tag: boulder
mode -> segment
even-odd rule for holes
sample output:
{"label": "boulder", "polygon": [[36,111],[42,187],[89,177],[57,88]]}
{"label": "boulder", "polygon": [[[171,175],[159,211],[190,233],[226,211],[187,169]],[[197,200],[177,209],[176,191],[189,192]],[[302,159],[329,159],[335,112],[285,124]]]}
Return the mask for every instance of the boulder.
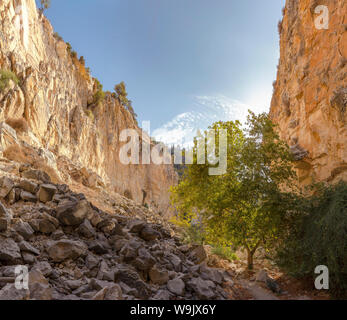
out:
{"label": "boulder", "polygon": [[130,232],[133,233],[139,233],[145,226],[146,225],[145,222],[138,220],[133,220],[135,221],[131,221],[128,226]]}
{"label": "boulder", "polygon": [[15,223],[14,227],[13,227],[16,232],[22,236],[25,240],[29,240],[33,235],[34,234],[34,230],[32,228],[29,223],[25,222],[20,222],[16,224]]}
{"label": "boulder", "polygon": [[169,275],[167,270],[165,270],[161,269],[158,265],[153,266],[149,272],[149,277],[153,284],[163,285],[166,284],[169,280]]}
{"label": "boulder", "polygon": [[19,262],[21,258],[20,249],[16,242],[13,240],[9,238],[10,239],[0,239],[0,262],[2,262],[6,264],[11,265],[19,264]]}
{"label": "boulder", "polygon": [[146,241],[151,241],[155,240],[160,237],[160,233],[149,226],[145,226],[141,231],[140,234],[139,234],[142,239]]}
{"label": "boulder", "polygon": [[50,177],[46,172],[39,170],[34,169],[30,169],[25,171],[21,174],[23,178],[31,179],[34,180],[41,181],[45,183],[49,183],[51,182],[51,178]]}
{"label": "boulder", "polygon": [[33,194],[29,192],[25,191],[21,191],[20,196],[20,197],[23,201],[30,202],[35,202],[37,201],[37,197]]}
{"label": "boulder", "polygon": [[130,287],[136,289],[135,297],[139,298],[140,299],[147,299],[151,296],[151,291],[149,287],[145,282],[141,280],[137,272],[133,271],[128,268],[124,267],[117,269],[115,273],[115,281],[121,281]]}
{"label": "boulder", "polygon": [[52,300],[52,295],[53,291],[48,281],[44,276],[39,270],[36,269],[29,272],[29,283],[30,299],[33,300]]}
{"label": "boulder", "polygon": [[94,238],[96,234],[96,232],[95,230],[88,219],[84,219],[84,220],[80,226],[79,226],[77,230],[80,235],[86,238]]}
{"label": "boulder", "polygon": [[0,290],[0,300],[29,300],[30,296],[29,294],[29,290],[21,289],[23,290],[18,290],[12,282],[11,284],[7,284],[5,287]]}
{"label": "boulder", "polygon": [[215,286],[213,282],[208,280],[204,280],[200,278],[195,278],[188,282],[189,287],[191,287],[195,292],[200,300],[209,300],[214,299],[216,295],[214,290],[216,286]]}
{"label": "boulder", "polygon": [[9,178],[5,176],[1,176],[3,177],[0,177],[0,198],[5,198],[10,192],[14,186],[14,182]]}
{"label": "boulder", "polygon": [[25,252],[30,253],[36,255],[40,255],[40,251],[27,242],[25,241],[23,241],[19,243],[19,247],[22,252]]}
{"label": "boulder", "polygon": [[50,184],[41,184],[37,195],[39,200],[40,201],[44,203],[51,201],[53,201],[52,200],[54,196],[57,191],[57,189],[54,185]]}
{"label": "boulder", "polygon": [[70,226],[77,226],[81,224],[87,216],[90,213],[91,209],[90,205],[87,200],[83,200],[81,201],[64,201],[60,203],[59,204],[56,211],[58,220],[65,225]]}
{"label": "boulder", "polygon": [[184,296],[185,284],[182,279],[178,278],[175,279],[171,280],[168,281],[167,286],[168,290],[172,293],[179,296]]}
{"label": "boulder", "polygon": [[121,300],[123,299],[122,295],[122,291],[121,287],[117,284],[113,284],[109,286],[107,286],[102,289],[97,293],[96,293],[92,299],[93,300]]}
{"label": "boulder", "polygon": [[55,262],[60,262],[69,259],[76,259],[81,256],[85,255],[87,251],[87,248],[85,244],[79,241],[65,240],[61,240],[54,242],[47,250],[50,258]]}
{"label": "boulder", "polygon": [[199,264],[206,260],[207,258],[207,254],[205,249],[203,245],[198,245],[194,246],[192,251],[190,252],[189,257],[195,264]]}
{"label": "boulder", "polygon": [[35,183],[24,179],[20,181],[19,186],[19,187],[25,191],[29,192],[35,194],[38,188],[38,184]]}

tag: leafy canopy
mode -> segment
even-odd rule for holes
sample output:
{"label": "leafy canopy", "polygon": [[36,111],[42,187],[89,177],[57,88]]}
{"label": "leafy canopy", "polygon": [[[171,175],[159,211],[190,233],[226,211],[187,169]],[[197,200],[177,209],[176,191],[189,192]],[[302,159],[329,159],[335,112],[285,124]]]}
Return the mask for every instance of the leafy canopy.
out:
{"label": "leafy canopy", "polygon": [[[280,140],[274,129],[274,126],[266,114],[256,115],[250,111],[247,124],[248,129],[242,130],[240,122],[217,122],[210,128],[216,130],[216,150],[219,145],[218,134],[221,129],[226,129],[228,138],[227,149],[227,173],[220,176],[208,176],[208,170],[209,164],[198,165],[196,161],[196,154],[194,164],[189,166],[178,186],[172,188],[172,201],[178,212],[178,223],[187,228],[196,223],[201,223],[208,243],[226,246],[231,245],[245,248],[249,255],[249,267],[252,267],[252,258],[259,245],[267,246],[279,236],[284,218],[291,206],[293,195],[282,191],[285,185],[291,181],[295,176],[292,166],[292,158],[288,146]],[[206,137],[196,137],[194,149],[196,151],[199,140]]]}

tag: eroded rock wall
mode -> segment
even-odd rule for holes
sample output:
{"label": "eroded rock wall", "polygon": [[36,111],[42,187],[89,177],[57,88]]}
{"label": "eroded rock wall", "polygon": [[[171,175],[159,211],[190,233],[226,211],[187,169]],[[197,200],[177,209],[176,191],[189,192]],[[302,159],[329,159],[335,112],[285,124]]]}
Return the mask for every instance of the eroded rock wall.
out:
{"label": "eroded rock wall", "polygon": [[[288,142],[299,161],[297,165],[299,177],[302,184],[309,184],[312,180],[321,181],[336,182],[342,179],[347,180],[347,33],[347,2],[343,0],[287,0],[282,23],[278,24],[281,37],[280,44],[280,60],[278,70],[277,80],[274,84],[274,93],[271,106],[271,117],[279,126],[280,136]],[[327,5],[329,12],[329,22],[328,29],[316,29],[315,21],[319,15],[315,13],[315,8],[320,5]]]}
{"label": "eroded rock wall", "polygon": [[0,120],[25,118],[30,128],[25,138],[26,143],[42,150],[57,162],[61,159],[66,159],[78,167],[94,172],[100,176],[105,186],[121,194],[125,194],[139,203],[145,202],[156,206],[165,214],[169,205],[168,187],[176,182],[176,175],[172,166],[144,165],[122,165],[119,160],[119,151],[120,147],[119,136],[122,130],[128,128],[141,132],[130,113],[115,99],[108,93],[104,102],[96,107],[91,107],[97,84],[81,63],[68,52],[66,43],[54,35],[54,31],[48,20],[38,12],[34,0],[0,0],[0,68],[13,71],[20,80],[19,86],[11,82],[8,88],[0,94]]}

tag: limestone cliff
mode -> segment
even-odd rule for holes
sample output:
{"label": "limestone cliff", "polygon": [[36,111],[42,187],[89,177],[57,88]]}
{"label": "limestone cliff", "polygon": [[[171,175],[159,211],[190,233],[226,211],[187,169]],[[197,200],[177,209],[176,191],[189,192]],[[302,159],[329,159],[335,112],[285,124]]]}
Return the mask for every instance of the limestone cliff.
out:
{"label": "limestone cliff", "polygon": [[[0,151],[4,151],[13,144],[34,148],[56,171],[59,177],[65,182],[79,180],[87,185],[95,187],[99,185],[131,198],[139,203],[148,203],[166,213],[169,202],[167,189],[177,180],[172,166],[144,165],[122,165],[119,160],[119,135],[122,130],[128,128],[141,132],[131,114],[111,94],[107,94],[104,102],[97,106],[92,104],[97,85],[84,66],[69,50],[66,43],[56,36],[50,23],[37,9],[34,0],[0,0],[0,69],[10,70],[16,74],[19,80],[19,86],[12,82],[4,92],[0,92]],[[24,119],[28,123],[29,131],[20,134],[4,123],[9,119]]]}
{"label": "limestone cliff", "polygon": [[[297,167],[300,180],[303,185],[315,181],[327,181],[333,183],[341,179],[347,180],[347,51],[347,2],[343,0],[286,0],[283,20],[279,25],[280,37],[280,59],[278,70],[277,80],[274,84],[274,92],[270,113],[272,118],[279,126],[280,136],[288,142],[299,161]],[[318,5],[324,5],[328,7],[329,19],[328,29],[317,29],[315,23],[318,16],[315,11]]]}

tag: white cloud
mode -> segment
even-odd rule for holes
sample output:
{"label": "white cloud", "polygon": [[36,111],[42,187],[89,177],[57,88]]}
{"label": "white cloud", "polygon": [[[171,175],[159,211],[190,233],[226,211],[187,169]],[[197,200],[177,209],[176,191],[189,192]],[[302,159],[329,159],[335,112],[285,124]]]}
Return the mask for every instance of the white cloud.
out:
{"label": "white cloud", "polygon": [[217,121],[222,121],[239,120],[243,124],[246,120],[249,109],[256,113],[267,111],[264,107],[252,107],[233,99],[228,98],[224,96],[199,96],[195,98],[195,102],[191,111],[177,115],[173,119],[154,131],[152,135],[157,141],[161,141],[169,145],[175,144],[176,145],[187,146],[191,144],[199,129],[202,132],[208,128],[212,124]]}

